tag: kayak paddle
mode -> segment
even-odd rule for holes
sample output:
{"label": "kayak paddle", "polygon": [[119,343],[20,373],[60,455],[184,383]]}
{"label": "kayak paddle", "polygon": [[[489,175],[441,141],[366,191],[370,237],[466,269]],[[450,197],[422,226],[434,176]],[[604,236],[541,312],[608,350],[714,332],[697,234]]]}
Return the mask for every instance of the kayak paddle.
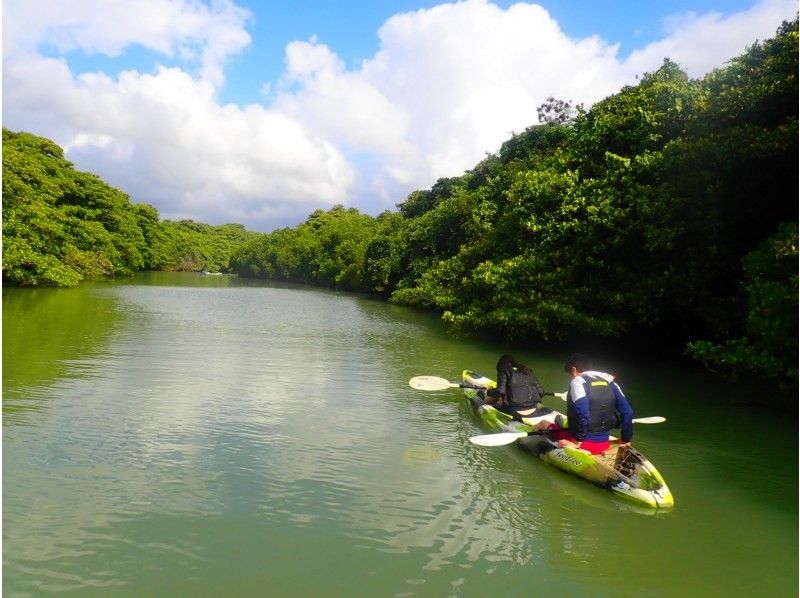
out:
{"label": "kayak paddle", "polygon": [[420,390],[432,391],[443,390],[450,388],[461,388],[482,389],[485,387],[476,386],[471,384],[461,383],[453,383],[443,378],[435,376],[417,376],[409,379],[409,385],[413,388]]}
{"label": "kayak paddle", "polygon": [[[454,383],[440,377],[434,376],[417,376],[409,379],[409,385],[418,390],[433,391],[444,390],[450,388],[460,388],[485,389],[485,387],[464,383]],[[637,418],[633,419],[633,423],[650,424],[665,423],[666,418],[659,416],[653,416],[651,417]],[[553,395],[562,399],[566,400],[567,393],[553,393]]]}
{"label": "kayak paddle", "polygon": [[[657,424],[666,422],[666,418],[662,416],[651,416],[649,417],[636,418],[632,419],[632,423],[645,424]],[[530,418],[522,417],[522,422],[531,425],[536,423],[534,422],[525,420],[532,420],[535,418]]]}
{"label": "kayak paddle", "polygon": [[[503,432],[469,437],[469,441],[478,446],[493,447],[506,445],[511,443],[518,439],[530,435],[526,432]],[[666,418],[662,416],[651,416],[653,417],[634,418],[632,423],[649,424],[654,424],[666,422]],[[545,430],[535,432],[540,434],[545,433]],[[526,420],[523,417],[523,422]]]}
{"label": "kayak paddle", "polygon": [[[649,417],[637,418],[632,419],[633,423],[649,424],[653,424],[664,423],[666,420],[666,418],[662,416],[653,416]],[[567,392],[561,393],[552,393],[552,395],[566,401],[567,397]],[[523,420],[524,423],[524,417]]]}

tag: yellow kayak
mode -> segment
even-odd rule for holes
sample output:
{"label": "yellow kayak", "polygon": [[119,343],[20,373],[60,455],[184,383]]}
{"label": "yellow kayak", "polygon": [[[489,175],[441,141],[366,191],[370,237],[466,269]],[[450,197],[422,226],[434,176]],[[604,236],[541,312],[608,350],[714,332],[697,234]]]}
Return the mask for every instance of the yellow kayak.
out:
{"label": "yellow kayak", "polygon": [[[610,448],[596,456],[584,450],[570,446],[562,447],[542,433],[536,431],[536,425],[543,421],[552,422],[558,412],[554,411],[537,417],[522,418],[524,423],[513,420],[511,416],[483,403],[476,389],[464,388],[465,393],[481,419],[493,429],[502,432],[528,433],[515,440],[523,449],[539,457],[544,461],[562,470],[575,475],[611,492],[620,497],[637,504],[660,509],[667,509],[674,506],[674,499],[662,475],[639,451],[629,446],[622,446],[613,439]],[[490,388],[497,386],[493,380],[466,369],[462,374],[464,384]]]}

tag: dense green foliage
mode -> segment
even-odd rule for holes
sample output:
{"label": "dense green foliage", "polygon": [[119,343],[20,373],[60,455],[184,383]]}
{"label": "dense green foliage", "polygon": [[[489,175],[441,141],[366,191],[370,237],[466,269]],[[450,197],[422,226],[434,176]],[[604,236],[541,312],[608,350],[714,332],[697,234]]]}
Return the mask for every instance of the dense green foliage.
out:
{"label": "dense green foliage", "polygon": [[236,223],[216,227],[191,221],[161,222],[154,207],[144,204],[132,204],[126,194],[106,184],[95,175],[77,171],[64,157],[62,149],[49,140],[26,133],[14,133],[3,128],[3,283],[21,286],[72,286],[84,279],[105,275],[123,275],[144,269],[185,270],[226,269],[233,249],[254,235]]}
{"label": "dense green foliage", "polygon": [[242,245],[258,235],[239,224],[229,224],[214,226],[189,220],[173,221],[165,220],[155,229],[149,253],[151,269],[173,271],[228,271],[231,255]]}
{"label": "dense green foliage", "polygon": [[689,343],[688,350],[693,356],[723,368],[734,378],[740,373],[761,373],[774,380],[797,380],[798,280],[797,262],[798,250],[798,223],[787,223],[744,258],[744,280],[742,285],[746,298],[743,335],[738,338],[726,340],[720,343],[697,341]]}
{"label": "dense green foliage", "polygon": [[456,328],[486,330],[512,337],[572,340],[590,336],[659,343],[664,350],[676,352],[687,346],[691,355],[718,366],[755,372],[787,385],[797,384],[797,363],[798,29],[796,21],[782,24],[775,38],[752,46],[745,54],[700,80],[692,80],[672,61],[587,110],[551,98],[539,111],[540,124],[514,136],[464,176],[439,180],[431,189],[412,192],[396,213],[384,213],[372,222],[352,210],[317,213],[297,229],[283,229],[255,241],[237,253],[232,267],[243,274],[381,292],[395,302],[437,309]]}
{"label": "dense green foliage", "polygon": [[354,290],[361,290],[365,261],[365,250],[376,229],[375,219],[356,210],[337,206],[327,212],[317,210],[302,224],[295,228],[285,228],[255,238],[238,249],[231,258],[231,267],[242,276],[259,277]]}
{"label": "dense green foliage", "polygon": [[74,285],[84,277],[102,274],[129,273],[144,266],[145,241],[138,216],[123,193],[106,185],[95,176],[87,173],[76,172],[64,158],[62,149],[48,140],[25,133],[14,133],[3,129],[3,281],[24,285]]}

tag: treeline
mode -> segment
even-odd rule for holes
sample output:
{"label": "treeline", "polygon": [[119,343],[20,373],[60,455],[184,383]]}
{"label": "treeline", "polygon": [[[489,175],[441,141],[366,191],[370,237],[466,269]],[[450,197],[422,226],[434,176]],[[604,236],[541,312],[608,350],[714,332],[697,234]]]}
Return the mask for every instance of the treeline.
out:
{"label": "treeline", "polygon": [[720,369],[755,373],[789,387],[797,385],[798,278],[798,19],[783,24],[773,39],[753,45],[741,56],[700,80],[692,79],[672,61],[587,110],[553,99],[540,109],[540,123],[517,135],[463,176],[439,180],[431,189],[415,191],[398,208],[374,218],[340,207],[312,214],[304,224],[254,238],[234,253],[230,265],[238,274],[382,293],[392,301],[439,310],[452,326],[521,338],[564,339],[583,337],[646,339],[671,351],[678,347]]}
{"label": "treeline", "polygon": [[72,286],[85,279],[106,275],[126,275],[141,270],[226,270],[232,250],[256,234],[237,224],[213,226],[191,221],[161,221],[155,208],[146,204],[133,204],[125,193],[108,185],[93,174],[76,171],[71,163],[64,158],[63,150],[50,140],[27,133],[10,131],[3,128],[3,145],[3,257],[2,272],[4,284],[16,286]]}

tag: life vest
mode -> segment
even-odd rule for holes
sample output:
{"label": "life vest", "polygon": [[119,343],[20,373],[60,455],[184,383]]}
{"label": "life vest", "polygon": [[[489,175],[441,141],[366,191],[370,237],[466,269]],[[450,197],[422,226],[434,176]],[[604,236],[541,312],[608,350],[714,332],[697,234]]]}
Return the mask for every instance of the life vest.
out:
{"label": "life vest", "polygon": [[[620,423],[616,407],[616,396],[609,381],[599,377],[581,374],[584,381],[584,386],[589,405],[589,432],[607,432],[616,427]],[[573,422],[578,420],[573,401],[568,401],[568,420]]]}
{"label": "life vest", "polygon": [[542,400],[538,390],[538,379],[532,374],[526,374],[515,369],[507,385],[505,401],[510,408],[520,411],[533,408]]}

